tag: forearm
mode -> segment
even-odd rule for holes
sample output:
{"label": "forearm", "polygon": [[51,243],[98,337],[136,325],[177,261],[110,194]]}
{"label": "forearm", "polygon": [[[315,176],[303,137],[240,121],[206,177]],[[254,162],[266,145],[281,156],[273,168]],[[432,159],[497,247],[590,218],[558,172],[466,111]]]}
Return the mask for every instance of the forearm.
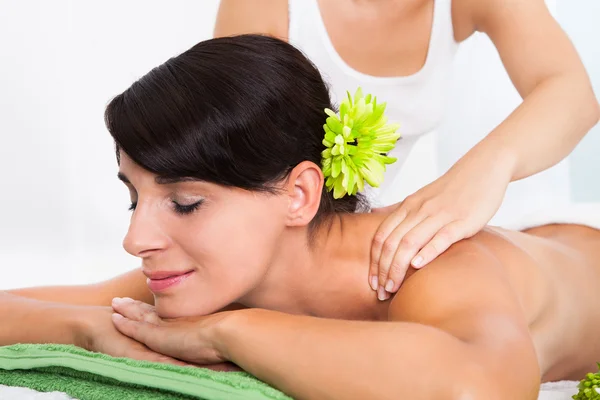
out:
{"label": "forearm", "polygon": [[154,299],[146,284],[146,278],[139,267],[113,278],[99,283],[82,285],[62,286],[36,287],[8,290],[8,293],[23,297],[37,300],[81,306],[110,306],[111,302],[114,297],[129,297],[149,304],[153,304]]}
{"label": "forearm", "polygon": [[521,105],[504,121],[466,155],[459,163],[468,163],[473,160],[475,166],[481,160],[495,161],[510,167],[511,179],[513,181],[524,178],[551,167],[567,156],[591,128],[597,123],[600,116],[599,106],[586,74],[583,72],[575,76],[563,75],[547,79],[539,84],[525,98]]}
{"label": "forearm", "polygon": [[78,307],[30,299],[0,291],[0,336],[0,345],[8,345],[18,343],[46,343],[77,344],[78,338],[79,319],[82,313],[82,307]]}
{"label": "forearm", "polygon": [[224,319],[218,331],[218,340],[226,357],[259,378],[281,389],[295,398],[304,399],[363,399],[372,398],[449,399],[462,398],[460,394],[476,396],[481,373],[470,358],[471,349],[463,342],[444,332],[434,328],[410,323],[386,322],[365,322],[325,319],[290,315],[266,310],[252,309],[233,313]]}

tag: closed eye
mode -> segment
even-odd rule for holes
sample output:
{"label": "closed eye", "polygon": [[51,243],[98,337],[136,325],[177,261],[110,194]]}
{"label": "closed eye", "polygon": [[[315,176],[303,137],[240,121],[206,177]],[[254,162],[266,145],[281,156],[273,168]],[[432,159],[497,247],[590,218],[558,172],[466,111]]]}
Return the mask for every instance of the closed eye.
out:
{"label": "closed eye", "polygon": [[192,213],[198,209],[200,207],[204,200],[200,200],[192,204],[186,205],[180,204],[174,201],[172,201],[172,202],[174,206],[175,212],[181,215],[187,215]]}

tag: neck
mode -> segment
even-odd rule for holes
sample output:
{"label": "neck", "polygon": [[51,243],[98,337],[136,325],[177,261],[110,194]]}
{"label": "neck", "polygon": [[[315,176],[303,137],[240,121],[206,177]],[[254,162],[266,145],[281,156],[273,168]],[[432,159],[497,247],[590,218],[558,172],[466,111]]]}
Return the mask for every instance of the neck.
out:
{"label": "neck", "polygon": [[298,228],[284,232],[281,245],[260,285],[239,301],[246,306],[270,309],[296,314],[309,315],[332,318],[355,319],[382,319],[386,317],[387,303],[382,303],[377,300],[375,292],[370,289],[368,282],[371,243],[376,230],[385,216],[384,214],[347,214],[335,216],[331,222],[324,224],[316,230],[313,241],[309,244],[307,230]]}

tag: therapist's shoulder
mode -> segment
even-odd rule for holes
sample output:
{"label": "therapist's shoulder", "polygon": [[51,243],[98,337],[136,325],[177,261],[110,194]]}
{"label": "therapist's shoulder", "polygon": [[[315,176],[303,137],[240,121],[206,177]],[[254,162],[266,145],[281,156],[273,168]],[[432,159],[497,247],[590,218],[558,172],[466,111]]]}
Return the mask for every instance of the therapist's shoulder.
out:
{"label": "therapist's shoulder", "polygon": [[288,0],[221,0],[220,3],[213,36],[218,37],[230,36],[242,34],[265,34],[277,37],[287,41],[288,31]]}
{"label": "therapist's shoulder", "polygon": [[488,34],[500,31],[509,31],[514,30],[516,26],[537,23],[547,23],[552,18],[545,0],[452,0],[452,11],[453,23],[455,26],[455,36],[459,36],[470,35],[475,32],[483,32]]}

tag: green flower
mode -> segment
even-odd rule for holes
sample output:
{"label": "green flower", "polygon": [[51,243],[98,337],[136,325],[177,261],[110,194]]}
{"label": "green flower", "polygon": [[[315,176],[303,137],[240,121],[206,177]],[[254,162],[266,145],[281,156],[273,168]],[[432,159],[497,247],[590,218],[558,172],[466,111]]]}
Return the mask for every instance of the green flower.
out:
{"label": "green flower", "polygon": [[571,398],[578,400],[600,400],[600,364],[598,362],[599,372],[586,374],[586,377],[582,380],[580,382],[578,386],[579,392]]}
{"label": "green flower", "polygon": [[324,109],[328,117],[324,126],[325,136],[322,143],[327,147],[322,153],[322,168],[328,192],[332,190],[335,199],[343,198],[346,194],[353,195],[363,190],[365,180],[371,187],[379,187],[383,180],[386,169],[385,165],[394,163],[397,159],[386,155],[395,145],[401,134],[396,133],[399,124],[386,124],[387,119],[384,115],[386,103],[377,104],[376,97],[370,95],[364,96],[359,86],[353,99],[348,91],[347,98],[341,103],[339,116],[329,109]]}

